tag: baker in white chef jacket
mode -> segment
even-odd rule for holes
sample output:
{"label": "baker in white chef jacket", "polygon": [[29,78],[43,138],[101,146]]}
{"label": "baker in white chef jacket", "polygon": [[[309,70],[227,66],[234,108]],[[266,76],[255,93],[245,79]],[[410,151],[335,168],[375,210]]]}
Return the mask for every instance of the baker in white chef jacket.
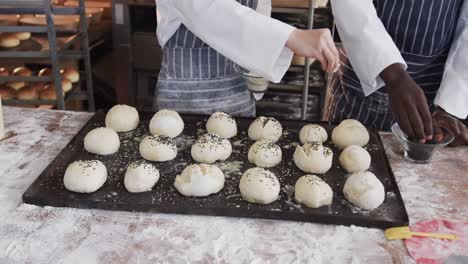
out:
{"label": "baker in white chef jacket", "polygon": [[273,82],[279,82],[289,67],[294,53],[304,56],[317,58],[322,64],[323,70],[332,71],[339,66],[339,55],[328,29],[312,30],[301,30],[269,17],[271,10],[271,0],[156,0],[158,21],[157,36],[163,51],[163,59],[156,90],[156,109],[170,109],[183,113],[210,114],[217,111],[223,111],[236,116],[255,116],[255,101],[247,88],[246,82],[234,67],[235,63]]}
{"label": "baker in white chef jacket", "polygon": [[468,114],[468,0],[332,0],[331,3],[338,31],[349,60],[345,60],[339,78],[334,78],[327,96],[327,107],[324,118],[333,122],[348,118],[358,119],[365,124],[383,130],[388,130],[396,120],[402,129],[411,137],[423,143],[433,138],[441,140],[441,126],[455,134],[458,144],[468,144],[468,129],[459,119],[466,119]]}

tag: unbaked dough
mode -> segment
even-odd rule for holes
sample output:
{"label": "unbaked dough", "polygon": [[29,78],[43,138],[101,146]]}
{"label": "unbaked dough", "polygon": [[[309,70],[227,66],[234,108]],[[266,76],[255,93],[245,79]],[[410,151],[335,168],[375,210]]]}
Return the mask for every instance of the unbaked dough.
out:
{"label": "unbaked dough", "polygon": [[348,119],[342,121],[332,132],[332,140],[334,144],[340,148],[345,148],[351,145],[356,145],[362,147],[366,145],[369,141],[369,134],[366,128],[359,121],[352,119]]}
{"label": "unbaked dough", "polygon": [[280,189],[280,184],[275,174],[270,171],[266,170],[262,168],[255,167],[247,170],[241,177],[239,187],[241,195],[243,199],[251,203],[269,204],[277,200],[279,195]]}
{"label": "unbaked dough", "polygon": [[119,149],[120,145],[119,135],[113,130],[109,128],[101,127],[100,128],[96,128],[88,132],[84,139],[84,147],[88,152],[99,155],[108,155],[116,153]]}
{"label": "unbaked dough", "polygon": [[300,132],[299,136],[301,144],[303,144],[307,142],[320,142],[324,143],[327,141],[328,137],[327,131],[322,127],[318,125],[314,124],[310,124],[305,126],[300,130]]}
{"label": "unbaked dough", "polygon": [[323,146],[322,142],[307,142],[302,146],[297,146],[293,156],[294,161],[297,167],[303,171],[309,173],[325,174],[331,167],[333,158],[333,153],[331,149]]}
{"label": "unbaked dough", "polygon": [[151,134],[156,135],[164,135],[169,137],[174,138],[181,134],[184,129],[184,123],[182,119],[179,114],[175,111],[169,110],[160,110],[151,119],[149,127]]}
{"label": "unbaked dough", "polygon": [[212,114],[208,120],[206,124],[206,128],[209,133],[214,133],[224,138],[231,138],[237,135],[237,127],[235,119],[229,115],[223,112],[217,112],[213,114]]}
{"label": "unbaked dough", "polygon": [[176,144],[173,139],[167,136],[159,135],[154,136],[148,136],[144,138],[141,142],[139,146],[140,155],[145,159],[150,161],[154,161],[163,162],[173,160],[177,155],[177,148]]}
{"label": "unbaked dough", "polygon": [[295,200],[299,203],[303,204],[308,207],[313,208],[318,208],[323,206],[332,204],[333,196],[333,192],[330,186],[324,181],[318,177],[314,175],[305,175],[298,179],[295,185]]}
{"label": "unbaked dough", "polygon": [[274,143],[278,141],[282,134],[282,126],[280,122],[274,118],[268,117],[260,116],[251,123],[248,130],[248,134],[251,139],[255,141],[266,139],[274,142]]}
{"label": "unbaked dough", "polygon": [[223,138],[216,134],[211,133],[207,133],[198,138],[191,148],[191,155],[194,160],[201,163],[213,163],[217,161],[223,161],[229,158],[232,152],[232,146],[228,139]]}
{"label": "unbaked dough", "polygon": [[346,199],[355,205],[365,210],[372,210],[377,208],[384,202],[385,198],[385,190],[383,185],[377,177],[372,173],[368,171],[351,174],[345,183],[343,190],[344,195]]}
{"label": "unbaked dough", "polygon": [[341,154],[339,158],[340,165],[347,171],[351,173],[368,170],[370,166],[371,162],[371,157],[368,151],[361,147],[354,145],[352,145],[345,148]]}
{"label": "unbaked dough", "polygon": [[152,189],[158,181],[160,177],[159,172],[155,166],[143,160],[141,160],[132,163],[128,166],[125,175],[124,180],[124,184],[128,192],[133,193],[137,193],[151,191]]}
{"label": "unbaked dough", "polygon": [[224,173],[215,165],[203,164],[196,165],[191,165],[185,168],[181,174],[176,176],[174,184],[175,188],[184,196],[189,196],[202,197],[217,193],[223,189],[225,181]]}
{"label": "unbaked dough", "polygon": [[250,148],[248,154],[248,158],[249,162],[254,163],[257,167],[268,168],[273,167],[277,165],[281,162],[282,158],[282,151],[280,147],[276,144],[268,140],[261,140],[254,143]]}
{"label": "unbaked dough", "polygon": [[103,186],[106,181],[107,177],[107,170],[104,164],[97,160],[79,160],[81,161],[76,161],[70,164],[67,168],[63,179],[64,185],[67,190],[79,193],[91,193],[96,191]]}
{"label": "unbaked dough", "polygon": [[105,119],[106,127],[110,128],[118,132],[128,132],[136,129],[140,121],[138,111],[133,107],[126,105],[114,105],[108,112]]}

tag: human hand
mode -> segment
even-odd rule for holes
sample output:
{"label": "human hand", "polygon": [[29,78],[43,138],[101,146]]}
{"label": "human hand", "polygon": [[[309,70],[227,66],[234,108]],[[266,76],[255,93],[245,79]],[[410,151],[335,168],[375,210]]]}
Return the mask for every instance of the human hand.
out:
{"label": "human hand", "polygon": [[434,126],[434,138],[438,143],[443,139],[443,133],[442,128],[449,132],[453,134],[455,139],[449,146],[468,146],[468,129],[461,121],[447,113],[446,111],[441,108],[439,108],[434,111],[432,115]]}
{"label": "human hand", "polygon": [[337,50],[329,29],[322,29],[306,30],[296,29],[290,35],[286,45],[291,51],[300,56],[304,56],[310,58],[315,58],[320,61],[323,70],[329,72],[336,71],[339,67],[340,60],[338,50]]}
{"label": "human hand", "polygon": [[405,70],[401,64],[393,64],[385,69],[381,75],[386,84],[389,97],[390,104],[395,117],[402,130],[407,134],[410,139],[415,140],[420,143],[426,143],[427,140],[432,140],[433,134],[433,127],[432,120],[427,101],[424,92]]}

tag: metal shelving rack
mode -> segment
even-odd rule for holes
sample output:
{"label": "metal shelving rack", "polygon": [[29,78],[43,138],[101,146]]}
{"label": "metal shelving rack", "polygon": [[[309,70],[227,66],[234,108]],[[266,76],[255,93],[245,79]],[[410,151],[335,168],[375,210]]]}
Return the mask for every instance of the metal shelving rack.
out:
{"label": "metal shelving rack", "polygon": [[[293,72],[299,72],[303,71],[304,75],[304,83],[302,87],[302,106],[301,117],[304,121],[306,119],[308,107],[307,105],[309,93],[309,88],[321,88],[324,90],[322,86],[312,85],[311,87],[310,80],[310,69],[312,64],[310,59],[306,57],[304,66],[300,66],[296,65],[291,66],[288,71]],[[315,0],[309,0],[309,8],[285,8],[281,7],[272,9],[273,13],[301,14],[308,14],[308,22],[307,29],[313,29],[314,25],[314,19],[316,7],[315,6]],[[276,84],[272,83],[268,86],[271,88],[297,90],[300,88],[298,85],[288,84]],[[325,96],[325,91],[317,90],[320,95],[320,109],[323,109],[323,107]]]}
{"label": "metal shelving rack", "polygon": [[[65,110],[65,101],[71,99],[88,101],[88,111],[95,111],[90,54],[90,50],[88,36],[88,29],[85,5],[84,0],[79,0],[79,5],[76,7],[65,7],[53,6],[51,0],[4,0],[0,2],[0,14],[43,14],[46,18],[47,25],[43,26],[0,26],[0,32],[18,32],[47,33],[49,49],[44,51],[0,51],[0,59],[17,59],[23,61],[31,61],[48,59],[52,66],[52,76],[46,77],[22,77],[16,76],[0,77],[0,83],[5,82],[53,82],[55,86],[57,99],[53,100],[3,100],[4,105],[39,105],[43,104],[56,105],[58,109]],[[80,77],[85,77],[86,85],[86,91],[75,91],[75,88],[66,96],[63,94],[61,85],[62,79],[60,72],[60,59],[68,59],[83,60],[84,68],[84,72],[80,73]],[[75,31],[56,29],[53,15],[79,15],[79,29]],[[57,33],[64,34],[77,34],[75,40],[81,40],[80,46],[80,50],[60,49],[57,43]]]}

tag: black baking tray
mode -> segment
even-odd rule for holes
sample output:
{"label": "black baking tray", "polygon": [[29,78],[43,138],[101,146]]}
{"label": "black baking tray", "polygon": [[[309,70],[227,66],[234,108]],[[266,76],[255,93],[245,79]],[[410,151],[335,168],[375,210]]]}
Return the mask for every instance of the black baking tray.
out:
{"label": "black baking tray", "polygon": [[[183,134],[176,139],[179,151],[176,160],[163,163],[152,163],[159,169],[161,176],[159,181],[152,191],[143,193],[133,194],[126,191],[123,180],[127,165],[141,158],[139,154],[139,144],[143,137],[149,135],[148,125],[153,113],[140,113],[141,122],[136,130],[126,133],[120,133],[121,146],[118,153],[108,156],[98,156],[84,151],[83,142],[86,133],[97,127],[105,126],[105,113],[99,110],[36,180],[23,195],[23,202],[40,206],[72,207],[89,209],[94,208],[109,210],[160,213],[189,214],[257,218],[311,222],[342,225],[355,225],[368,227],[385,228],[408,225],[408,216],[399,190],[377,131],[369,129],[370,141],[366,147],[372,156],[372,163],[369,170],[375,173],[385,186],[386,196],[385,202],[378,208],[372,211],[361,210],[345,200],[342,191],[347,174],[337,163],[341,150],[331,144],[330,140],[326,143],[334,152],[333,165],[330,171],[320,177],[330,185],[334,192],[333,205],[315,209],[311,209],[296,203],[294,199],[294,185],[298,178],[306,174],[298,169],[294,164],[292,157],[298,141],[298,134],[305,122],[297,121],[281,121],[285,132],[278,143],[283,151],[283,159],[279,166],[269,169],[276,174],[281,184],[280,199],[268,205],[251,204],[242,200],[238,188],[240,177],[245,170],[255,166],[247,161],[248,148],[254,143],[248,138],[247,129],[253,119],[247,118],[237,118],[239,134],[231,140],[233,147],[233,154],[227,161],[215,163],[224,171],[226,177],[225,188],[219,193],[203,198],[190,198],[180,195],[173,186],[174,178],[188,165],[194,163],[190,154],[190,146],[197,137],[205,132],[205,123],[208,117],[184,115],[185,128]],[[91,194],[82,194],[70,192],[63,187],[63,176],[67,166],[72,162],[80,159],[97,159],[103,162],[108,170],[108,179],[102,188]],[[334,125],[319,122],[330,135]]]}

